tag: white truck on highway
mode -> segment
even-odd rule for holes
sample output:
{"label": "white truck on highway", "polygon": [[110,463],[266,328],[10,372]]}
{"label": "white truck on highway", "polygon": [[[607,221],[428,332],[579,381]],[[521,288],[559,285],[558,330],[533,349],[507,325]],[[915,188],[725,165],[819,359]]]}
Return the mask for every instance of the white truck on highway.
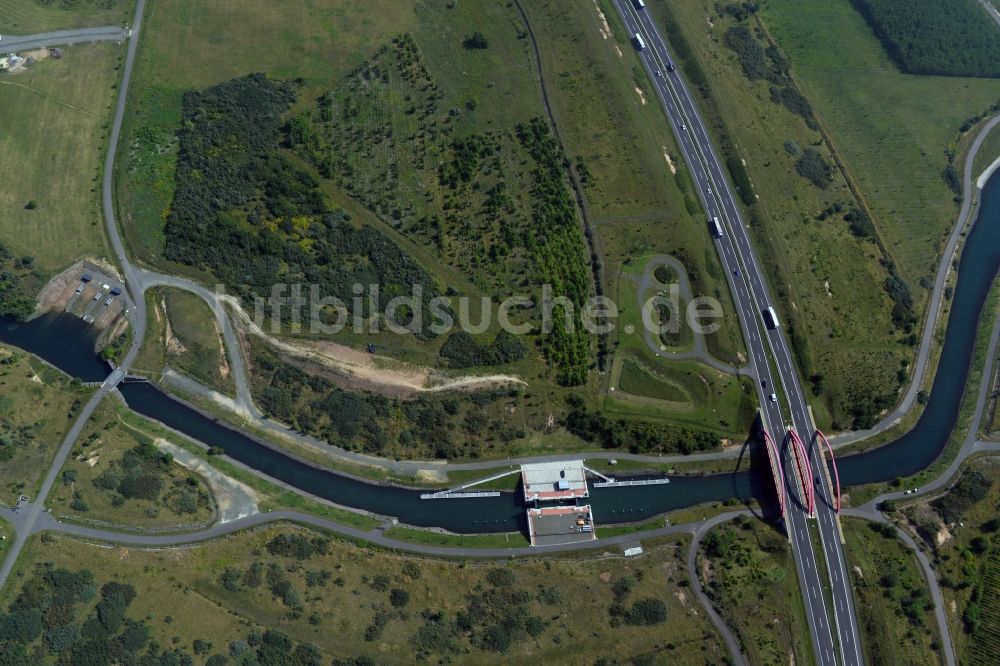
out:
{"label": "white truck on highway", "polygon": [[780,327],[780,323],[777,315],[773,307],[769,306],[764,312],[765,322],[769,329],[776,329]]}
{"label": "white truck on highway", "polygon": [[639,9],[644,9],[645,7],[644,0],[634,0],[634,2],[635,6]]}
{"label": "white truck on highway", "polygon": [[637,50],[641,51],[645,49],[646,45],[640,33],[636,32],[634,35],[634,42]]}
{"label": "white truck on highway", "polygon": [[718,216],[713,216],[710,221],[711,231],[714,237],[719,238],[723,237],[723,232]]}

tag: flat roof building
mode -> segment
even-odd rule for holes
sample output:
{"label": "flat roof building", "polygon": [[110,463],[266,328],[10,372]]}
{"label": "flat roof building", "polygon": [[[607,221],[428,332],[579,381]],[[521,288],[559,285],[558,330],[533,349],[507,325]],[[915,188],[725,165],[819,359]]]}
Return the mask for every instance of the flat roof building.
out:
{"label": "flat roof building", "polygon": [[527,464],[521,466],[525,502],[527,503],[585,498],[589,496],[584,467],[582,460],[571,461]]}
{"label": "flat roof building", "polygon": [[595,540],[597,536],[595,531],[591,508],[588,504],[583,506],[551,506],[527,509],[530,542],[532,546],[542,546],[561,545]]}

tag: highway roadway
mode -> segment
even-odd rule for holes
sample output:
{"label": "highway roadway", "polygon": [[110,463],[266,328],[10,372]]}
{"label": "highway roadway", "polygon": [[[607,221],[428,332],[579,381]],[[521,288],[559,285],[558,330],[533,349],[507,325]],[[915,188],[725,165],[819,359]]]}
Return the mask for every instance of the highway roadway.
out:
{"label": "highway roadway", "polygon": [[[693,176],[708,217],[718,217],[725,232],[715,242],[723,267],[727,274],[746,339],[750,360],[761,382],[757,386],[765,426],[777,443],[784,443],[783,461],[789,497],[786,527],[793,546],[799,580],[806,607],[815,657],[820,664],[863,664],[856,613],[837,521],[830,500],[824,464],[812,443],[814,428],[789,348],[781,327],[765,327],[762,314],[773,302],[740,212],[704,123],[683,80],[658,29],[646,10],[637,8],[632,0],[613,0],[630,35],[641,34],[645,46],[638,53],[652,81]],[[816,514],[819,537],[825,557],[822,566],[814,551],[801,483],[813,485],[812,478],[801,479],[791,456],[791,447],[786,434],[786,422],[796,429],[808,446],[811,466],[825,477],[817,486]],[[790,421],[784,419],[780,402],[770,400],[776,390],[772,370],[771,358],[789,408]],[[828,609],[824,585],[829,583],[832,599]]]}
{"label": "highway roadway", "polygon": [[123,41],[129,37],[130,31],[120,26],[106,26],[100,27],[42,33],[24,36],[4,34],[0,33],[0,53],[9,53],[53,46],[59,46],[102,41]]}

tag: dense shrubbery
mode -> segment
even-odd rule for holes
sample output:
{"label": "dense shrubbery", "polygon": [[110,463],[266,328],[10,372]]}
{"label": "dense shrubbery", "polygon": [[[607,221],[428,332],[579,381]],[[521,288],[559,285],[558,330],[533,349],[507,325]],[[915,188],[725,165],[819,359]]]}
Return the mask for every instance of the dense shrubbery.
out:
{"label": "dense shrubbery", "polygon": [[[137,446],[125,452],[120,460],[111,462],[105,470],[93,480],[93,485],[99,489],[112,493],[112,504],[117,507],[126,500],[140,500],[163,504],[177,514],[196,513],[200,507],[207,507],[210,501],[208,495],[199,490],[195,477],[189,477],[187,481],[176,479],[171,487],[166,485],[173,460],[169,453],[161,452],[148,438],[140,437]],[[76,511],[85,512],[88,508],[81,494],[77,490],[72,507]]]}
{"label": "dense shrubbery", "polygon": [[716,8],[722,14],[730,14],[740,23],[729,28],[724,37],[725,45],[736,52],[745,76],[751,81],[766,80],[772,84],[769,90],[772,101],[787,108],[793,113],[802,117],[808,126],[813,129],[818,128],[812,107],[808,100],[797,88],[789,73],[789,63],[777,47],[772,44],[765,45],[743,22],[756,10],[756,6],[748,3],[741,5],[731,5]]}
{"label": "dense shrubbery", "polygon": [[410,400],[391,399],[381,395],[342,389],[326,378],[308,373],[281,360],[264,347],[259,347],[253,353],[253,370],[259,381],[254,382],[258,403],[266,414],[335,445],[381,455],[405,453],[409,455],[430,455],[440,458],[477,457],[481,447],[497,442],[504,444],[524,436],[524,432],[491,418],[484,408],[504,398],[516,398],[519,394],[515,391],[482,391],[469,394],[462,401],[448,395],[423,396]]}
{"label": "dense shrubbery", "polygon": [[517,126],[517,138],[535,161],[533,176],[533,223],[529,226],[524,242],[528,250],[536,253],[543,283],[551,285],[554,294],[568,297],[577,310],[572,331],[566,324],[562,315],[563,308],[557,305],[553,312],[553,331],[542,338],[542,347],[548,361],[556,369],[556,379],[561,385],[571,386],[585,383],[590,362],[590,337],[580,324],[579,312],[591,289],[583,253],[584,244],[573,204],[564,182],[563,165],[565,157],[544,120],[536,117],[531,122]]}
{"label": "dense shrubbery", "polygon": [[514,335],[506,331],[500,331],[492,343],[488,345],[479,343],[475,337],[463,330],[450,335],[440,350],[440,356],[448,360],[450,367],[457,368],[502,365],[520,360],[525,357],[527,350],[523,343]]}
{"label": "dense shrubbery", "polygon": [[853,206],[844,215],[844,220],[849,223],[849,228],[852,234],[860,238],[874,238],[876,234],[875,227],[867,213],[863,209]]}
{"label": "dense shrubbery", "polygon": [[254,74],[185,95],[176,177],[177,186],[166,227],[166,255],[168,259],[208,268],[243,297],[269,296],[272,285],[280,283],[309,283],[318,285],[321,296],[336,296],[351,310],[353,303],[352,284],[381,285],[378,306],[383,309],[394,295],[410,293],[412,285],[421,285],[427,301],[438,292],[427,274],[411,257],[373,228],[351,226],[344,211],[331,211],[324,203],[313,177],[277,152],[282,126],[281,117],[295,98],[291,85]]}
{"label": "dense shrubbery", "polygon": [[598,412],[589,411],[581,399],[573,395],[568,401],[571,410],[564,419],[564,425],[568,431],[586,441],[600,444],[603,448],[627,450],[634,453],[681,453],[685,454],[712,449],[719,445],[720,436],[716,433],[678,428],[670,428],[651,422],[619,419],[613,420]]}
{"label": "dense shrubbery", "polygon": [[[589,293],[591,283],[583,236],[565,176],[568,160],[542,117],[517,126],[459,135],[457,119],[475,110],[476,104],[442,109],[445,94],[431,75],[413,38],[407,34],[397,37],[349,74],[338,87],[322,97],[315,109],[290,122],[289,143],[324,175],[399,231],[428,245],[441,259],[465,272],[479,289],[494,295],[509,295],[551,284],[556,295],[567,295],[578,309]],[[578,330],[569,331],[558,316],[554,332],[543,339],[542,350],[559,384],[570,385],[584,384],[591,361],[589,337]]]}
{"label": "dense shrubbery", "polygon": [[33,261],[31,257],[15,258],[12,253],[0,242],[0,317],[11,317],[19,321],[25,320],[33,313],[35,305],[34,299],[28,295],[25,283],[25,278],[30,271]]}
{"label": "dense shrubbery", "polygon": [[329,549],[329,540],[322,537],[307,537],[299,534],[289,533],[282,533],[273,538],[267,545],[268,552],[275,556],[292,557],[302,560],[308,559],[315,555],[324,555]]}
{"label": "dense shrubbery", "polygon": [[795,168],[797,173],[811,182],[812,184],[821,189],[827,189],[832,182],[832,170],[830,166],[820,153],[812,148],[808,148],[803,151],[802,155],[795,164]]}
{"label": "dense shrubbery", "polygon": [[996,27],[976,0],[952,0],[945,2],[929,0],[852,0],[853,4],[865,18],[891,57],[904,72],[919,74],[987,77],[1000,77],[1000,41],[996,34]]}
{"label": "dense shrubbery", "polygon": [[734,155],[730,155],[726,160],[727,167],[732,177],[738,193],[743,202],[748,206],[752,205],[755,201],[755,197],[750,179],[746,169],[741,160]]}
{"label": "dense shrubbery", "polygon": [[913,309],[913,300],[909,285],[890,268],[890,276],[885,279],[885,290],[893,301],[892,319],[895,326],[901,329],[910,329],[916,322],[916,315]]}
{"label": "dense shrubbery", "polygon": [[979,501],[985,499],[992,485],[992,479],[980,470],[965,472],[956,484],[944,495],[933,501],[932,505],[945,523],[955,523],[961,521],[965,512]]}

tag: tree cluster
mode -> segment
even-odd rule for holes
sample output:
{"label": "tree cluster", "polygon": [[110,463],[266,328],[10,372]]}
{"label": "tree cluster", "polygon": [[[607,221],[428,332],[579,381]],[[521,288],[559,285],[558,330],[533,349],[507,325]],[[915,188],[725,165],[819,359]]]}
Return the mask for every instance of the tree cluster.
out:
{"label": "tree cluster", "polygon": [[[202,90],[185,92],[176,177],[177,186],[167,222],[165,254],[169,259],[209,269],[242,297],[268,297],[274,283],[305,283],[318,285],[320,297],[335,296],[356,316],[370,316],[366,298],[361,312],[354,312],[353,284],[380,285],[378,307],[383,309],[395,294],[409,294],[413,285],[423,286],[425,302],[438,293],[435,284],[416,261],[374,228],[352,226],[345,211],[329,209],[324,202],[315,179],[278,152],[283,130],[282,116],[296,98],[291,85],[257,73]],[[310,312],[306,301],[301,310],[305,317],[322,315]],[[280,318],[288,320],[292,309],[284,307]],[[426,327],[417,334],[429,337]]]}
{"label": "tree cluster", "polygon": [[30,269],[33,264],[33,258],[29,256],[21,257],[16,257],[0,242],[0,317],[10,317],[18,321],[24,321],[33,313],[35,306],[34,298],[28,295],[30,287],[28,283],[30,277],[34,277]]}
{"label": "tree cluster", "polygon": [[417,453],[442,458],[455,458],[463,455],[476,457],[480,446],[495,441],[505,443],[524,436],[525,432],[489,418],[484,408],[502,399],[519,397],[517,391],[479,391],[463,396],[462,400],[446,395],[422,396],[407,400],[386,397],[378,394],[341,389],[327,378],[307,372],[283,360],[263,347],[254,351],[255,397],[266,414],[335,445],[381,455],[397,452]]}
{"label": "tree cluster", "polygon": [[833,183],[832,168],[819,152],[812,148],[806,148],[796,162],[795,167],[797,173],[808,180],[819,189],[826,189]]}
{"label": "tree cluster", "polygon": [[595,442],[604,448],[626,450],[635,453],[680,453],[685,454],[713,449],[719,445],[720,437],[718,433],[670,427],[647,421],[611,419],[601,413],[588,410],[582,399],[572,395],[568,400],[570,409],[563,422],[567,430],[587,442]]}
{"label": "tree cluster", "polygon": [[948,492],[932,502],[934,508],[945,523],[956,523],[962,520],[964,515],[972,506],[986,498],[993,482],[989,476],[978,470],[964,472],[959,480]]}
{"label": "tree cluster", "polygon": [[521,341],[514,335],[506,331],[500,331],[491,344],[483,344],[478,341],[475,336],[463,331],[459,331],[450,335],[439,351],[440,356],[448,361],[450,367],[457,368],[462,368],[503,365],[521,360],[527,355],[527,349]]}
{"label": "tree cluster", "polygon": [[903,71],[911,74],[984,77],[1000,77],[1000,41],[996,35],[996,27],[976,0],[954,0],[944,3],[931,0],[852,0],[854,5],[866,20],[890,56]]}

